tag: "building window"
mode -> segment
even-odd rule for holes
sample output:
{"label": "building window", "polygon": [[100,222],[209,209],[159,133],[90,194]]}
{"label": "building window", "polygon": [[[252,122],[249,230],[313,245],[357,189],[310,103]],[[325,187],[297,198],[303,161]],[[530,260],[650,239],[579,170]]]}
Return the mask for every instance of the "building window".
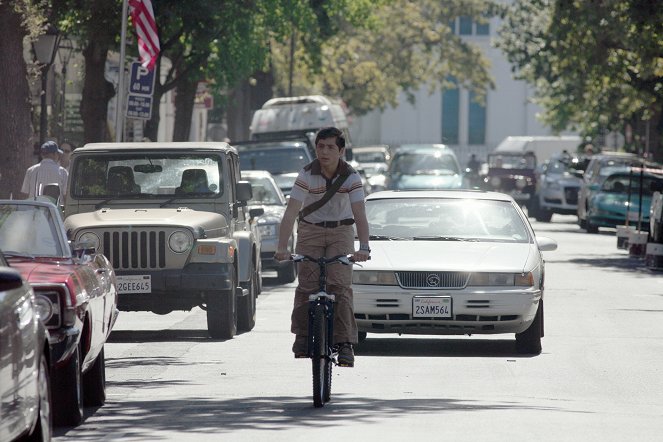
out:
{"label": "building window", "polygon": [[442,95],[442,139],[443,143],[448,144],[455,145],[459,144],[459,89],[457,88],[445,90]]}
{"label": "building window", "polygon": [[485,105],[480,104],[474,101],[476,96],[473,92],[470,92],[469,99],[468,131],[468,145],[480,145],[485,144],[486,124],[486,109]]}
{"label": "building window", "polygon": [[490,32],[489,27],[489,23],[487,22],[482,24],[477,22],[476,25],[476,35],[489,35]]}
{"label": "building window", "polygon": [[462,35],[472,35],[472,25],[473,23],[471,17],[466,16],[462,16],[459,20],[459,34]]}

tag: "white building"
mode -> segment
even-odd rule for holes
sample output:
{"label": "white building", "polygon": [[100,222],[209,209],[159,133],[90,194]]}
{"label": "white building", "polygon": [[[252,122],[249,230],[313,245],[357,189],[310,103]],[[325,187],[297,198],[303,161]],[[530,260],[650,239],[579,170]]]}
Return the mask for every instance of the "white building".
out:
{"label": "white building", "polygon": [[352,119],[351,131],[354,146],[380,144],[395,146],[407,143],[443,143],[449,145],[458,155],[462,166],[473,152],[481,159],[485,159],[487,153],[493,150],[508,135],[552,135],[551,130],[543,126],[535,117],[541,108],[532,103],[533,91],[525,82],[514,80],[510,65],[503,53],[492,45],[492,41],[497,38],[497,31],[501,25],[501,19],[493,17],[487,25],[479,25],[466,16],[455,20],[455,32],[482,49],[491,64],[490,73],[494,80],[495,88],[488,91],[484,107],[471,100],[469,91],[460,89],[437,91],[430,96],[427,87],[417,92],[415,105],[409,104],[402,93],[397,107],[373,112],[365,116]]}

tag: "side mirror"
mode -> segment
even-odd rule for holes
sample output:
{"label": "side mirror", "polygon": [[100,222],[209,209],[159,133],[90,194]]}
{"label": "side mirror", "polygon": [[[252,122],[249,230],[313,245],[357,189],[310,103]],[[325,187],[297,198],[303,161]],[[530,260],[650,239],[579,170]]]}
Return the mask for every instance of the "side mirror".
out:
{"label": "side mirror", "polygon": [[21,276],[19,272],[13,269],[7,268],[3,268],[0,272],[0,292],[4,292],[10,290],[17,289],[23,286],[23,281]]}
{"label": "side mirror", "polygon": [[663,192],[663,181],[652,181],[650,184],[650,191],[653,192]]}
{"label": "side mirror", "polygon": [[264,214],[264,208],[254,208],[249,210],[249,214],[251,219],[255,218]]}
{"label": "side mirror", "polygon": [[251,183],[247,181],[239,181],[236,186],[236,197],[238,201],[243,201],[245,202],[251,200],[253,196]]}
{"label": "side mirror", "polygon": [[536,237],[536,239],[538,246],[541,251],[553,251],[557,249],[558,245],[556,241],[551,238],[541,236],[543,237]]}

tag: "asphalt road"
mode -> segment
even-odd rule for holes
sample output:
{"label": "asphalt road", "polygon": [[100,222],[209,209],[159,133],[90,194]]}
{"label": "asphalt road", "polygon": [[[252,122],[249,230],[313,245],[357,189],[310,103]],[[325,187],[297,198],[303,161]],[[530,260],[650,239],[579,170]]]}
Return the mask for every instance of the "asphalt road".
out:
{"label": "asphalt road", "polygon": [[255,329],[226,342],[207,339],[205,313],[199,309],[160,316],[150,313],[122,312],[106,348],[108,403],[99,409],[86,409],[86,421],[75,429],[56,429],[56,441],[296,441],[331,440],[393,441],[436,440],[471,441],[660,441],[663,433],[663,274],[647,270],[641,261],[616,248],[614,230],[590,236],[575,226],[575,217],[554,216],[551,224],[534,223],[538,235],[551,236],[559,242],[558,251],[546,252],[545,334],[542,355],[532,357],[515,354],[513,335],[446,337],[372,335],[358,348],[355,368],[335,368],[331,402],[321,409],[312,408],[310,361],[292,359],[289,316],[294,285],[280,286],[272,274],[265,274],[265,290],[258,300],[258,321]]}

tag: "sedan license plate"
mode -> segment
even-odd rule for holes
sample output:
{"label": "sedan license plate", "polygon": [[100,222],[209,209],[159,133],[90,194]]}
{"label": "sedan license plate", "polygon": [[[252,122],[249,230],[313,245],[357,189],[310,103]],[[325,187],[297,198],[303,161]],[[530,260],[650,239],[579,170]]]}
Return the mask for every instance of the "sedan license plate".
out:
{"label": "sedan license plate", "polygon": [[414,296],[412,299],[412,318],[452,318],[452,300],[450,296],[429,297],[425,296]]}
{"label": "sedan license plate", "polygon": [[117,275],[117,286],[119,294],[151,293],[151,275]]}

